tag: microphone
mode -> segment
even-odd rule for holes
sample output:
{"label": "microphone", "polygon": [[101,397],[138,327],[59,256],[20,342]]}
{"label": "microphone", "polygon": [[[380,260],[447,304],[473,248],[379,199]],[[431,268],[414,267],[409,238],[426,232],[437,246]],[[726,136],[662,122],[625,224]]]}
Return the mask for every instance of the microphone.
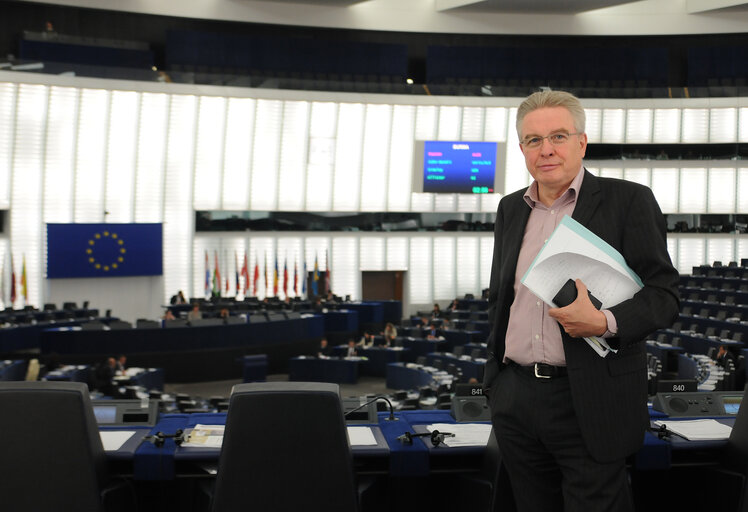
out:
{"label": "microphone", "polygon": [[447,432],[441,432],[437,429],[432,432],[418,433],[412,433],[407,431],[396,439],[405,445],[413,445],[413,438],[418,437],[430,437],[431,443],[435,448],[444,442],[445,437],[455,437],[455,434]]}
{"label": "microphone", "polygon": [[378,400],[384,400],[388,404],[390,413],[386,421],[396,421],[397,419],[394,415],[393,407],[389,399],[383,396],[378,396],[357,407],[346,412],[343,416],[347,418],[350,414],[359,410]]}
{"label": "microphone", "polygon": [[144,440],[147,440],[156,446],[159,447],[163,446],[165,440],[169,438],[173,438],[177,446],[181,445],[184,441],[184,433],[182,429],[178,429],[174,434],[166,434],[160,431],[154,435],[150,435],[144,436]]}

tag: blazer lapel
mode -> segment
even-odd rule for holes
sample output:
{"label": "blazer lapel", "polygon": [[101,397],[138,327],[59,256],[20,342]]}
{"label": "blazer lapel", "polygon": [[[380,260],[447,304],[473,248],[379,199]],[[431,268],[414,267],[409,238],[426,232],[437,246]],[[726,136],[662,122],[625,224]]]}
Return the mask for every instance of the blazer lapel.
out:
{"label": "blazer lapel", "polygon": [[[531,209],[520,195],[518,202],[518,206],[511,211],[516,212],[516,216],[512,218],[510,222],[505,223],[505,233],[503,242],[504,246],[502,266],[502,282],[505,283],[509,291],[513,289],[516,269],[516,265],[523,239],[526,225],[530,215]],[[506,292],[507,290],[501,290]]]}
{"label": "blazer lapel", "polygon": [[587,225],[600,203],[601,199],[599,185],[596,177],[585,169],[585,174],[574,211],[571,217],[583,225]]}

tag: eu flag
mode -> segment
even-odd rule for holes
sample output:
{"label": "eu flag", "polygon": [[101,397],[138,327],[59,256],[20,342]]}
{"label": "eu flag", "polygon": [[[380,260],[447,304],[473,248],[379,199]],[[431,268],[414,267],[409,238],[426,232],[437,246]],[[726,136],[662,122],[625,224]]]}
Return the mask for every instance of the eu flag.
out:
{"label": "eu flag", "polygon": [[162,275],[162,224],[47,224],[47,278],[106,277]]}

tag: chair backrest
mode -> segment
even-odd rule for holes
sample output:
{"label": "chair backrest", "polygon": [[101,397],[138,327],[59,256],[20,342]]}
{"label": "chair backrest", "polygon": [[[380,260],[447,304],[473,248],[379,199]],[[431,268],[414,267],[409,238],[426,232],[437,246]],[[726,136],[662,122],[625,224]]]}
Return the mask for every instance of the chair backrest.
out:
{"label": "chair backrest", "polygon": [[0,468],[0,480],[3,490],[2,507],[3,511],[60,511],[101,510],[100,490],[106,482],[106,460],[86,385],[75,382],[0,382],[0,406],[3,416],[0,426],[0,437],[11,441],[4,444]]}
{"label": "chair backrest", "polygon": [[358,505],[351,453],[337,384],[294,382],[266,382],[235,385],[232,389],[212,508],[213,512],[256,510],[290,511],[317,510],[348,512],[358,510]]}
{"label": "chair backrest", "polygon": [[147,329],[161,328],[161,322],[159,321],[144,319],[136,319],[136,328],[140,329],[149,328]]}
{"label": "chair backrest", "polygon": [[748,429],[748,402],[746,398],[746,394],[747,386],[743,393],[741,403],[728,442],[727,450],[724,450],[724,454],[730,466],[737,466],[744,472],[748,467]]}

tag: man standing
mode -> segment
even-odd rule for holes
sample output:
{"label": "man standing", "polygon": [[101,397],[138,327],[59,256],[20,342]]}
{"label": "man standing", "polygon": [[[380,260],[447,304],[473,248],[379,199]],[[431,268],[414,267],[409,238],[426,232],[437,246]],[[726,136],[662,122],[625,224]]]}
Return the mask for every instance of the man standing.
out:
{"label": "man standing", "polygon": [[[645,338],[651,331],[671,325],[679,312],[678,277],[667,252],[665,220],[649,188],[630,182],[596,177],[582,168],[587,142],[584,111],[578,99],[567,92],[545,91],[530,95],[517,110],[517,130],[526,165],[534,180],[530,187],[505,196],[498,206],[489,297],[491,330],[484,384],[490,400],[494,428],[520,511],[633,511],[624,459],[641,445],[648,422]],[[645,285],[634,297],[604,311],[596,310],[588,298],[585,284],[576,280],[578,298],[565,308],[549,308],[519,281],[564,215],[571,216],[620,252]],[[602,358],[581,337],[602,336],[616,352]]]}

